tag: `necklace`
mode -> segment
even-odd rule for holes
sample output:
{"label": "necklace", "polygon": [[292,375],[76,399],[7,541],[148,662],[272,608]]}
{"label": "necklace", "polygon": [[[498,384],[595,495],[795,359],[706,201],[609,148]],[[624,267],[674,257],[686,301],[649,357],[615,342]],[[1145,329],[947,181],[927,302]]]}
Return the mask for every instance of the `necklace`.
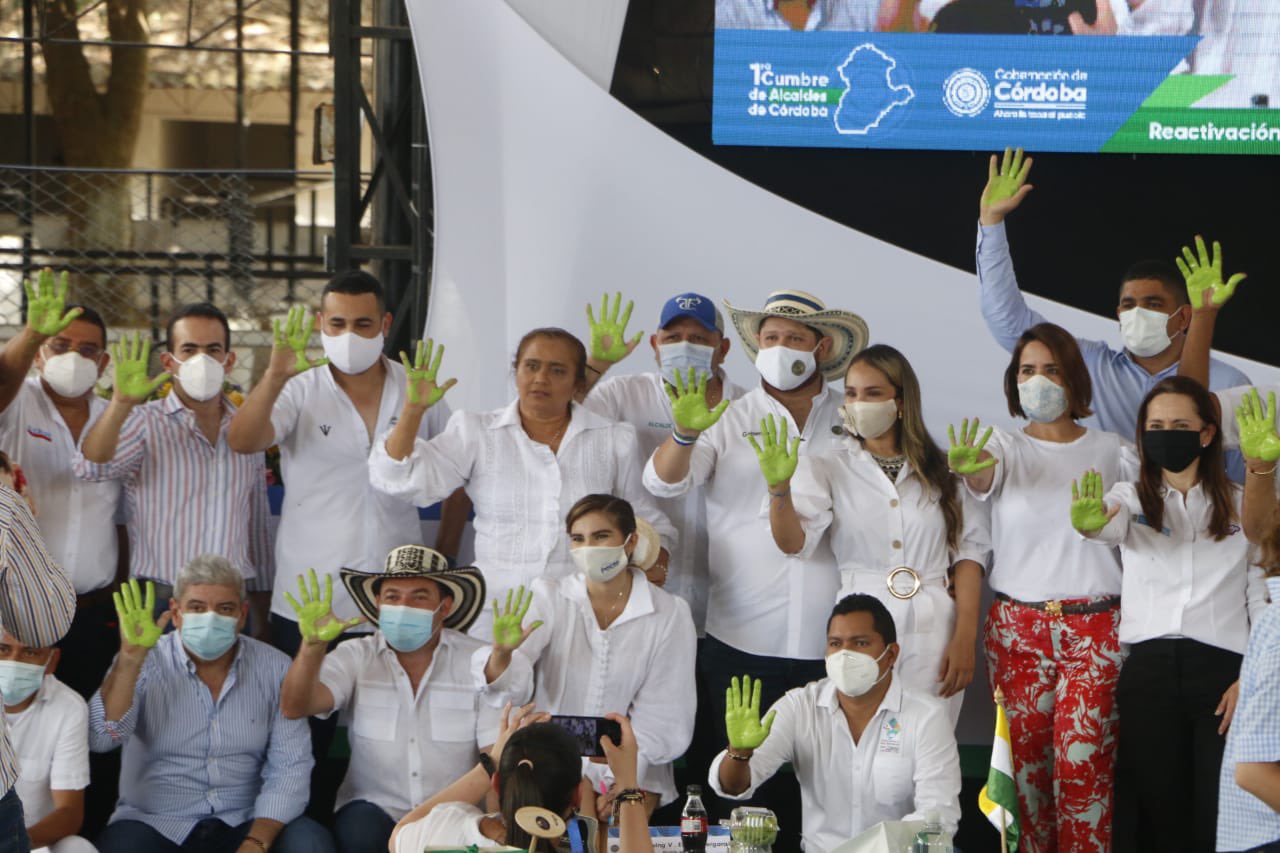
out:
{"label": "necklace", "polygon": [[883,457],[871,452],[872,457],[891,482],[896,482],[899,474],[906,462],[906,456],[901,454],[890,457]]}
{"label": "necklace", "polygon": [[534,441],[548,445],[548,446],[557,444],[567,430],[567,428],[571,421],[571,415],[566,415],[563,422],[556,432],[548,439],[544,441],[537,438],[530,433],[528,425],[525,427],[527,432]]}
{"label": "necklace", "polygon": [[[605,624],[602,627],[606,626],[612,622],[620,612],[625,602],[625,598],[631,589],[631,585],[629,582],[625,588],[619,591],[616,597],[611,600],[608,605],[606,611],[603,615],[597,614],[597,618]],[[592,601],[593,611],[596,606],[596,602]]]}

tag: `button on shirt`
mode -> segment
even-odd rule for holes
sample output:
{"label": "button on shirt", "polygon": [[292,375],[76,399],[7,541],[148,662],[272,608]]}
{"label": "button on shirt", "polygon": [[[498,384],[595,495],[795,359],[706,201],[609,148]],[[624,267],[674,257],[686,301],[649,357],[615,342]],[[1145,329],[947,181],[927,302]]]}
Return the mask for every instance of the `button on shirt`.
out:
{"label": "button on shirt", "polygon": [[507,699],[502,686],[512,681],[506,676],[479,692],[471,674],[471,655],[486,648],[479,640],[445,628],[429,666],[414,693],[407,675],[381,633],[341,643],[326,656],[320,672],[320,682],[330,690],[348,728],[351,751],[350,765],[337,795],[335,809],[357,799],[372,802],[398,821],[414,806],[430,798],[468,771],[478,761],[480,748],[490,746],[496,738],[501,708]]}
{"label": "button on shirt", "polygon": [[223,415],[216,445],[212,445],[197,426],[195,416],[174,392],[164,398],[134,407],[123,425],[114,458],[108,463],[92,463],[77,450],[73,467],[77,477],[93,482],[119,480],[124,486],[130,544],[130,576],[173,584],[178,570],[198,554],[215,554],[226,558],[243,573],[251,589],[270,589],[272,578],[267,523],[268,511],[264,455],[232,452],[225,437],[235,406],[223,397]]}
{"label": "button on shirt", "polygon": [[867,723],[859,742],[855,744],[832,681],[825,678],[787,692],[771,709],[778,711],[769,735],[750,757],[751,785],[742,795],[728,796],[719,785],[719,767],[729,757],[723,750],[711,764],[708,781],[717,795],[731,799],[747,799],[786,762],[791,762],[802,792],[802,840],[807,853],[827,853],[876,823],[888,820],[923,820],[929,812],[936,812],[947,830],[954,833],[960,817],[961,771],[951,719],[939,699],[902,687],[895,678],[872,719]]}
{"label": "button on shirt", "polygon": [[780,555],[767,524],[760,521],[760,505],[768,489],[747,435],[759,436],[760,421],[769,414],[788,423],[789,434],[801,436],[800,457],[822,453],[834,447],[843,430],[839,409],[843,402],[843,390],[826,386],[815,395],[804,431],[798,430],[787,409],[758,387],[730,405],[717,423],[700,435],[693,448],[688,476],[679,483],[669,484],[659,479],[651,457],[644,470],[644,484],[656,497],[673,498],[701,486],[706,496],[709,549],[709,582],[706,632],[738,650],[757,655],[801,659],[821,659],[825,648],[825,622],[839,590],[839,577],[829,545],[822,541],[807,559]]}
{"label": "button on shirt", "polygon": [[110,821],[135,820],[146,824],[178,845],[199,821],[214,817],[233,827],[259,817],[287,823],[301,815],[308,801],[310,776],[313,763],[308,721],[286,719],[280,711],[280,688],[291,660],[273,647],[242,635],[217,701],[197,675],[195,666],[175,631],[162,636],[146,658],[136,684],[130,708],[119,721],[106,722],[101,691],[95,693],[89,704],[90,749],[103,753],[123,745],[119,803]]}
{"label": "button on shirt", "polygon": [[[422,543],[421,523],[414,506],[375,490],[369,482],[368,467],[372,441],[360,412],[334,379],[331,367],[320,367],[295,376],[286,383],[272,411],[273,440],[280,446],[282,478],[287,483],[275,545],[276,580],[271,612],[293,620],[297,617],[283,595],[295,586],[296,577],[312,568],[333,575],[333,613],[345,621],[359,615],[344,585],[336,577],[339,568],[367,571],[380,571],[387,553],[400,545]],[[404,366],[383,357],[386,374],[373,435],[381,435],[394,426],[403,403],[405,380]],[[418,435],[424,439],[441,432],[449,416],[449,408],[443,400],[429,410]],[[363,624],[352,630],[372,630]]]}
{"label": "button on shirt", "polygon": [[9,729],[21,770],[15,789],[23,804],[25,824],[29,828],[54,811],[53,790],[64,791],[82,790],[90,784],[87,729],[88,713],[86,703],[78,694],[51,675],[46,675],[32,704],[21,713],[7,713]]}
{"label": "button on shirt", "polygon": [[[376,489],[421,506],[430,506],[464,485],[474,507],[476,565],[483,571],[490,597],[498,597],[541,576],[559,577],[575,573],[563,522],[570,508],[585,495],[597,493],[613,494],[631,502],[636,514],[654,524],[666,546],[674,544],[675,530],[640,483],[641,463],[632,426],[607,420],[575,404],[558,453],[528,437],[521,424],[517,400],[506,407],[485,413],[456,412],[444,431],[430,441],[417,440],[411,456],[395,462],[386,454],[385,437],[376,440],[370,462],[369,478]],[[469,631],[473,636],[489,637],[492,617],[487,608]]]}
{"label": "button on shirt", "polygon": [[[670,435],[673,425],[670,403],[660,373],[608,377],[596,384],[583,402],[584,407],[608,419],[630,424],[635,430],[641,457],[646,461]],[[678,543],[672,552],[668,577],[663,589],[688,601],[700,637],[705,629],[708,575],[707,562],[708,537],[706,501],[702,488],[693,488],[683,495],[667,499],[657,498],[658,508],[667,515],[678,533]],[[722,372],[722,400],[738,400],[746,391],[730,381]]]}
{"label": "button on shirt", "polygon": [[[39,507],[38,523],[51,556],[69,573],[78,595],[108,586],[114,578],[118,551],[116,520],[121,498],[121,484],[117,481],[87,482],[76,477],[71,469],[78,447],[67,425],[38,378],[27,379],[10,405],[0,415],[0,445],[21,465]],[[108,405],[93,393],[89,397],[89,418],[80,435],[82,440]]]}
{"label": "button on shirt", "polygon": [[[532,602],[524,623],[544,622],[514,653],[507,674],[515,671],[512,692],[522,699],[531,695],[537,707],[555,714],[599,716],[612,712],[625,714],[633,725],[639,750],[637,777],[642,788],[658,793],[663,805],[677,798],[671,762],[685,753],[691,741],[696,703],[694,677],[696,638],[686,602],[648,583],[641,571],[632,568],[632,588],[624,609],[606,629],[600,628],[587,593],[583,575],[534,581]],[[473,657],[473,671],[480,680],[489,651],[486,647]]]}
{"label": "button on shirt", "polygon": [[1240,695],[1227,737],[1220,775],[1218,824],[1216,849],[1223,851],[1239,851],[1250,850],[1280,841],[1280,815],[1264,802],[1241,788],[1235,781],[1236,763],[1280,763],[1280,578],[1266,578],[1266,585],[1272,603],[1262,612],[1252,629],[1240,673]]}
{"label": "button on shirt", "polygon": [[[1263,612],[1266,592],[1261,570],[1252,564],[1252,550],[1239,523],[1232,523],[1230,535],[1218,542],[1206,531],[1213,507],[1199,483],[1192,487],[1184,498],[1177,489],[1165,488],[1163,530],[1155,531],[1146,521],[1134,483],[1124,482],[1114,485],[1103,500],[1108,507],[1119,506],[1119,512],[1091,542],[1120,546],[1123,568],[1119,640],[1129,644],[1165,637],[1184,637],[1239,654],[1245,653],[1251,621]],[[1239,519],[1242,490],[1233,486],[1233,504]]]}
{"label": "button on shirt", "polygon": [[[804,30],[811,31],[820,29],[870,32],[876,29],[879,0],[816,0],[810,4],[810,14]],[[716,0],[716,28],[749,29],[793,29],[786,19],[778,13],[776,0]]]}

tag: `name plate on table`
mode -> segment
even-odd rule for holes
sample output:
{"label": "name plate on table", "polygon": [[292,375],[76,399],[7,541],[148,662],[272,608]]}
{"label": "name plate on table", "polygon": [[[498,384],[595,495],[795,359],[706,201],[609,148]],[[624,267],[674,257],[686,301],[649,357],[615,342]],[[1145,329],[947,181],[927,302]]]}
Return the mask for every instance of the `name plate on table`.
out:
{"label": "name plate on table", "polygon": [[[650,833],[655,853],[681,853],[682,847],[680,828],[674,825],[673,827],[650,827]],[[729,828],[712,824],[708,829],[708,836],[706,850],[710,853],[726,853],[729,849]],[[608,834],[608,853],[621,853],[618,827],[610,827]]]}

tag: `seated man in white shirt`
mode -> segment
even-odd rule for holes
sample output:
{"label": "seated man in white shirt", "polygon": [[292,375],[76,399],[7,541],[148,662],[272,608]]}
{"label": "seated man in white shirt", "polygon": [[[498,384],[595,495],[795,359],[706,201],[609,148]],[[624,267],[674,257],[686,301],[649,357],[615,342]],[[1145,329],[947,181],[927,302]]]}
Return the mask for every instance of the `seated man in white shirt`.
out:
{"label": "seated man in white shirt", "polygon": [[84,790],[89,784],[88,714],[85,700],[53,676],[61,651],[55,647],[39,648],[24,645],[6,630],[0,633],[0,689],[12,741],[21,769],[15,788],[23,804],[26,828],[34,850],[55,853],[92,853],[96,849],[86,840],[76,835],[82,825],[84,813]]}
{"label": "seated man in white shirt", "polygon": [[940,699],[902,686],[891,671],[899,653],[893,619],[883,603],[871,595],[852,594],[837,603],[828,620],[826,658],[828,677],[790,691],[760,720],[760,683],[733,686],[725,715],[730,744],[712,763],[708,781],[717,794],[732,799],[746,799],[787,761],[793,765],[802,792],[802,835],[806,853],[829,851],[881,821],[920,820],[935,812],[948,832],[954,833],[960,816],[961,775],[957,747],[949,717]]}
{"label": "seated man in white shirt", "polygon": [[388,554],[384,574],[343,569],[340,576],[358,610],[379,630],[341,644],[326,655],[327,644],[360,619],[343,622],[332,615],[332,580],[326,576],[323,593],[313,571],[310,591],[300,577],[301,601],[288,597],[296,612],[302,643],[282,685],[281,707],[285,717],[328,716],[341,708],[349,725],[351,763],[337,795],[334,831],[338,848],[346,853],[383,853],[395,824],[417,804],[429,799],[476,764],[481,752],[495,741],[507,678],[478,691],[470,671],[471,656],[484,645],[464,633],[484,605],[483,575],[473,567],[450,570],[443,554],[419,545],[404,545]]}

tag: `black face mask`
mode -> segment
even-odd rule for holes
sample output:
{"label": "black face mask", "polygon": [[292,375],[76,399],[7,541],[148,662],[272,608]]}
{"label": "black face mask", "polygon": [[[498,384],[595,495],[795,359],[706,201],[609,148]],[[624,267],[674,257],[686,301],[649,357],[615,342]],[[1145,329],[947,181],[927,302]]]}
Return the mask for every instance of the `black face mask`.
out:
{"label": "black face mask", "polygon": [[1195,430],[1148,430],[1143,433],[1142,447],[1144,455],[1157,463],[1161,468],[1177,474],[1184,470],[1203,453],[1200,432]]}

